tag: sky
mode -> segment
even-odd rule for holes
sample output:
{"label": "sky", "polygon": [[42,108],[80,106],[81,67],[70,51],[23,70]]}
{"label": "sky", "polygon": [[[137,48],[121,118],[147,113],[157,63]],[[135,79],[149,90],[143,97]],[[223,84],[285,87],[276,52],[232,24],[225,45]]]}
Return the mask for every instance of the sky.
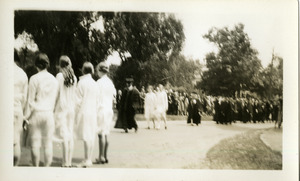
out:
{"label": "sky", "polygon": [[[248,34],[252,47],[258,51],[258,57],[261,61],[263,67],[265,67],[271,62],[272,52],[284,59],[289,59],[289,37],[289,27],[295,23],[291,17],[293,14],[289,10],[291,6],[289,4],[279,0],[270,2],[271,1],[243,1],[221,1],[217,3],[215,2],[204,1],[197,3],[176,4],[171,6],[163,6],[163,12],[167,12],[174,13],[177,19],[181,20],[184,28],[184,32],[186,37],[182,52],[187,58],[195,59],[199,59],[201,63],[205,64],[204,58],[206,54],[212,51],[216,51],[216,47],[202,36],[207,33],[210,28],[214,27],[218,28],[229,27],[231,30],[236,24],[241,23],[245,25],[244,32]],[[116,53],[108,58],[109,62],[116,63],[120,61]]]}
{"label": "sky", "polygon": [[258,51],[258,56],[262,63],[263,67],[265,67],[270,63],[273,50],[276,55],[280,56],[284,59],[287,58],[287,53],[283,38],[284,38],[288,30],[287,24],[290,19],[289,14],[285,14],[284,4],[280,3],[249,3],[245,5],[236,3],[232,4],[223,4],[219,6],[214,6],[210,4],[205,4],[189,11],[177,12],[176,17],[182,21],[186,38],[184,47],[182,53],[186,56],[195,59],[199,59],[201,63],[204,63],[203,59],[204,59],[206,53],[216,50],[216,47],[206,39],[202,37],[205,34],[213,27],[222,28],[226,26],[232,29],[236,24],[241,23],[245,25],[244,32],[248,34],[252,47]]}

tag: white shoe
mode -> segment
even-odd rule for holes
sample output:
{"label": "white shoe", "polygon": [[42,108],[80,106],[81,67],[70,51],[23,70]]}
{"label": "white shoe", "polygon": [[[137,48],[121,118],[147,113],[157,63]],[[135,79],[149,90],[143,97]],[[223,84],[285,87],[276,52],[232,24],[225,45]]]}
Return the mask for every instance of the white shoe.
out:
{"label": "white shoe", "polygon": [[91,160],[90,160],[84,160],[86,161],[82,161],[78,166],[79,167],[84,167],[82,168],[91,167],[93,164]]}

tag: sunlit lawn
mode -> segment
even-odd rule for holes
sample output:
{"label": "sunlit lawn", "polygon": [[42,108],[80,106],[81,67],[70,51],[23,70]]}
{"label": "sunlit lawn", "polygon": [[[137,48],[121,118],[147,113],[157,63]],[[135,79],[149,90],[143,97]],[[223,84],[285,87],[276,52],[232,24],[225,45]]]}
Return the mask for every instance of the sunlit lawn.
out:
{"label": "sunlit lawn", "polygon": [[205,162],[206,166],[211,169],[250,169],[257,170],[255,169],[264,170],[278,170],[282,169],[282,153],[272,150],[264,144],[260,138],[261,131],[251,131],[246,133],[236,136],[232,138],[225,139],[215,146],[211,148],[207,154]]}

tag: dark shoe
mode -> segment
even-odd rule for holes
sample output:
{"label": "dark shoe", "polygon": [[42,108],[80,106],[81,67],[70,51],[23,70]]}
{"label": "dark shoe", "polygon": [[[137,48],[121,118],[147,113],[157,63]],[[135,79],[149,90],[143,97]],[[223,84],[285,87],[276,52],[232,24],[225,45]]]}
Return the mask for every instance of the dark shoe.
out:
{"label": "dark shoe", "polygon": [[[96,159],[95,163],[98,164],[103,164],[108,163],[108,160],[102,160]],[[106,163],[106,161],[107,161],[107,162]]]}

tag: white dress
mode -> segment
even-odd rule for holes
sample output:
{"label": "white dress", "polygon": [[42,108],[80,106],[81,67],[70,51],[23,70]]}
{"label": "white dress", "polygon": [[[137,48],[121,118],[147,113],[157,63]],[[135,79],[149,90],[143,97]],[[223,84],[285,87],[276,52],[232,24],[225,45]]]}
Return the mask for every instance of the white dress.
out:
{"label": "white dress", "polygon": [[148,94],[147,92],[145,96],[144,109],[144,115],[147,121],[148,120],[153,119],[155,118],[156,104],[157,100],[156,99],[156,94],[152,92],[148,92]]}
{"label": "white dress", "polygon": [[107,77],[107,75],[102,76],[97,82],[98,88],[99,97],[98,116],[98,120],[97,118],[98,123],[97,128],[97,132],[98,134],[107,135],[110,133],[110,129],[112,124],[113,116],[113,102],[115,98],[116,94],[116,90],[114,85],[112,81]]}
{"label": "white dress", "polygon": [[54,121],[53,114],[55,103],[57,97],[58,85],[57,81],[54,76],[45,70],[42,70],[36,74],[31,77],[29,81],[28,92],[28,97],[26,111],[25,115],[27,120],[28,119],[30,123],[28,129],[29,131],[28,136],[32,144],[31,147],[40,147],[42,138],[44,143],[52,143],[53,134],[54,134],[55,125]]}
{"label": "white dress", "polygon": [[56,77],[58,84],[59,88],[57,101],[56,104],[54,118],[55,116],[55,133],[56,141],[63,141],[63,139],[67,139],[68,140],[73,139],[74,122],[75,116],[75,93],[77,84],[77,80],[75,76],[74,77],[75,82],[73,86],[67,87],[64,84],[64,78],[62,73],[58,73]]}
{"label": "white dress", "polygon": [[26,73],[19,67],[15,64],[14,67],[14,143],[19,143],[20,141],[20,135],[22,131],[23,114],[23,110],[24,110],[27,97],[28,81],[28,79]]}
{"label": "white dress", "polygon": [[168,99],[167,95],[165,91],[160,91],[156,93],[156,114],[159,118],[159,116],[163,116],[165,115],[167,110],[168,110]]}
{"label": "white dress", "polygon": [[98,95],[98,91],[96,81],[94,81],[91,75],[92,74],[87,74],[80,77],[78,83],[76,93],[76,110],[75,108],[76,114],[76,121],[75,125],[76,133],[75,137],[80,140],[87,141],[94,141],[96,132],[97,121],[97,117]]}

